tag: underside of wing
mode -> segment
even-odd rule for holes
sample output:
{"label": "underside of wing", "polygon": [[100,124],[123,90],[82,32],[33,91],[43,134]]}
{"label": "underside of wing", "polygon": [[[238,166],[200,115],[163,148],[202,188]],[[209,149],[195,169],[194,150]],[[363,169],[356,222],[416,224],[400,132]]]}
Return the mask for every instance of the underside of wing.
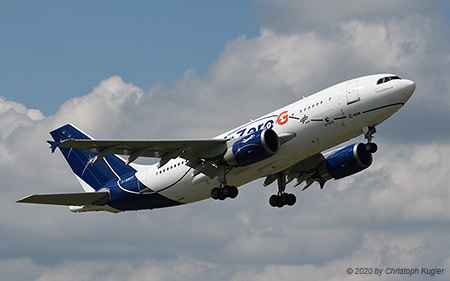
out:
{"label": "underside of wing", "polygon": [[290,168],[287,174],[287,178],[288,182],[296,179],[295,187],[304,182],[306,183],[302,189],[303,191],[310,186],[313,182],[318,182],[322,188],[327,180],[322,177],[323,171],[326,167],[326,162],[325,158],[322,153],[318,153],[311,156],[301,161],[294,165]]}
{"label": "underside of wing", "polygon": [[22,199],[17,201],[17,203],[24,203],[45,204],[56,205],[73,206],[96,205],[105,205],[109,201],[110,197],[109,192],[105,192],[101,191],[102,192],[82,193],[72,193],[50,194],[40,194],[30,195]]}
{"label": "underside of wing", "polygon": [[[321,189],[327,181],[331,179],[340,179],[357,173],[369,167],[372,163],[372,153],[374,153],[373,146],[361,143],[356,143],[324,153],[318,153],[300,161],[282,172],[282,174],[286,176],[286,180],[288,183],[295,179],[296,179],[296,186],[304,182],[303,191],[315,182],[319,182]],[[264,185],[270,184],[281,176],[279,175],[269,175],[265,180]]]}
{"label": "underside of wing", "polygon": [[[326,161],[324,155],[320,152],[298,162],[289,168],[284,171],[286,178],[286,184],[296,179],[295,187],[303,183],[305,183],[302,189],[303,190],[307,189],[313,182],[318,182],[322,188],[325,183],[328,179],[323,178],[324,169],[326,169]],[[276,175],[269,175],[264,182],[264,186],[270,185],[272,183],[277,179]]]}

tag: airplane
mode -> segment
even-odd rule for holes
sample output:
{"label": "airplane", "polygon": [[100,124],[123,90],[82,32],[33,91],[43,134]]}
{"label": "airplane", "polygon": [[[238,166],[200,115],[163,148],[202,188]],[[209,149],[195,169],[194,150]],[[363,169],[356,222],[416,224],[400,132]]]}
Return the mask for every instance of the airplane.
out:
{"label": "airplane", "polygon": [[[286,185],[294,180],[294,187],[303,184],[302,191],[317,182],[322,190],[325,183],[332,179],[338,180],[362,171],[371,165],[377,146],[372,140],[376,131],[376,127],[395,113],[410,99],[416,87],[413,81],[391,74],[376,74],[345,81],[306,97],[211,139],[151,140],[95,140],[72,124],[67,124],[50,132],[54,140],[48,141],[53,154],[58,147],[85,191],[80,193],[40,194],[28,196],[16,202],[69,206],[71,212],[107,211],[114,213],[133,210],[153,209],[180,205],[211,198],[218,200],[237,197],[239,187],[259,178],[265,178],[263,185],[267,186],[276,182],[279,190],[268,199],[271,207],[293,206],[296,202],[296,195],[286,192]],[[356,143],[328,151],[327,150],[362,134],[367,143]],[[144,165],[132,163],[139,157],[159,158],[158,162],[152,165]],[[125,160],[120,155],[129,156]]]}

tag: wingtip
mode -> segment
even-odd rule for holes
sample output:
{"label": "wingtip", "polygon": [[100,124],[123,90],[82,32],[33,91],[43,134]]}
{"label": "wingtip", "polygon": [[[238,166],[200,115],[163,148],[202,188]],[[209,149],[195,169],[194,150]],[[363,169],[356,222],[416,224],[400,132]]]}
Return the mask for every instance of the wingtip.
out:
{"label": "wingtip", "polygon": [[31,195],[24,197],[14,202],[17,203],[26,203],[26,201]]}

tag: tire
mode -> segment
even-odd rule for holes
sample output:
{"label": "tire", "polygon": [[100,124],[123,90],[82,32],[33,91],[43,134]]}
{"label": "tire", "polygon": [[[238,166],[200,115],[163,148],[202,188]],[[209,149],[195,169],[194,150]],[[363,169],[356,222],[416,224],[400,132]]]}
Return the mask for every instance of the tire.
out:
{"label": "tire", "polygon": [[222,195],[222,191],[217,187],[216,187],[212,189],[211,192],[211,197],[215,200],[221,199],[220,198]]}
{"label": "tire", "polygon": [[286,206],[289,200],[289,194],[285,193],[283,193],[280,197],[281,204],[284,206],[285,204]]}
{"label": "tire", "polygon": [[372,143],[370,151],[371,153],[375,153],[378,149],[378,146],[374,143]]}
{"label": "tire", "polygon": [[277,195],[273,195],[269,198],[269,202],[270,206],[275,207],[279,206],[278,205],[278,203],[279,199]]}
{"label": "tire", "polygon": [[296,202],[296,196],[293,194],[288,194],[288,198],[287,205],[289,206],[293,206]]}
{"label": "tire", "polygon": [[231,186],[231,188],[230,186],[231,192],[229,196],[232,200],[233,199],[237,197],[239,192],[236,186]]}
{"label": "tire", "polygon": [[373,154],[374,153],[378,150],[378,146],[374,143],[366,143],[365,146],[365,150]]}
{"label": "tire", "polygon": [[231,187],[227,185],[228,186],[223,187],[221,191],[225,197],[225,198],[230,197],[231,192],[232,193],[231,189],[232,189]]}

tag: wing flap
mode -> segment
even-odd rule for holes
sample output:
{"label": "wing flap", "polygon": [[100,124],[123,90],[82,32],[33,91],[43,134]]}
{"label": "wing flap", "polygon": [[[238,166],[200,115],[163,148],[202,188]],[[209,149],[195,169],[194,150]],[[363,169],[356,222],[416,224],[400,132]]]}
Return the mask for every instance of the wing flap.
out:
{"label": "wing flap", "polygon": [[24,203],[43,204],[58,205],[73,206],[96,205],[105,205],[109,201],[110,197],[109,192],[105,191],[99,191],[101,192],[79,193],[71,193],[49,194],[36,194],[30,195],[20,200],[16,201],[16,203]]}
{"label": "wing flap", "polygon": [[[321,153],[317,153],[306,158],[298,162],[289,168],[285,170],[286,174],[286,178],[287,184],[295,179],[296,179],[295,187],[299,185],[304,182],[306,182],[302,189],[303,190],[307,189],[309,186],[315,182],[319,183],[322,189],[324,185],[328,179],[322,177],[323,171],[326,167],[326,161],[324,155]],[[264,187],[274,182],[277,178],[273,175],[268,175],[264,182]]]}

